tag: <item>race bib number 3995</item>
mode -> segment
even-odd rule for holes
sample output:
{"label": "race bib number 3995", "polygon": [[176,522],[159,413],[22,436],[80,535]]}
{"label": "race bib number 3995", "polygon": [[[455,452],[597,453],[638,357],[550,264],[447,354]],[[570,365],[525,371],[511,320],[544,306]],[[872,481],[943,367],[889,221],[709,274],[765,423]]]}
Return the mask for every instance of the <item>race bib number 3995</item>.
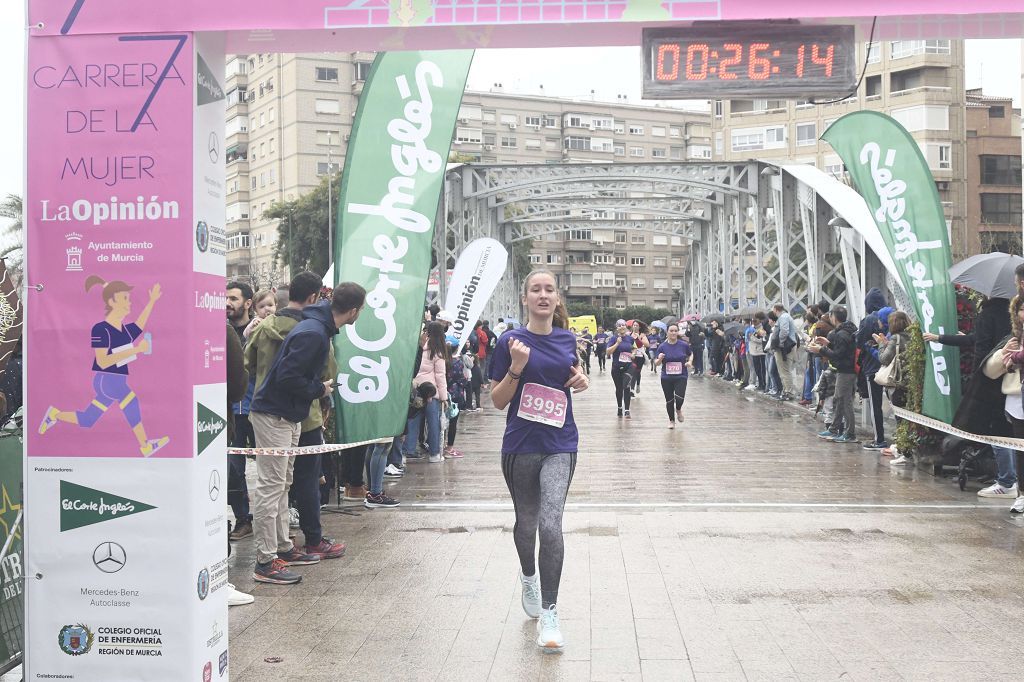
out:
{"label": "race bib number 3995", "polygon": [[517,415],[521,418],[559,428],[564,427],[568,403],[568,398],[563,391],[534,383],[526,383],[523,388]]}

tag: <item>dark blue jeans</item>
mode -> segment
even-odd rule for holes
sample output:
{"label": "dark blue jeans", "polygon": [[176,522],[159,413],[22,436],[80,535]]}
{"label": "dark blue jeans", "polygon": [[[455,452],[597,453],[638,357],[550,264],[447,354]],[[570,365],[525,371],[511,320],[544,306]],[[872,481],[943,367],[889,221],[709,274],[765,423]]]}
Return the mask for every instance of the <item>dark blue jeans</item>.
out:
{"label": "dark blue jeans", "polygon": [[[235,519],[235,527],[244,523],[251,523],[252,519],[245,475],[246,459],[245,455],[229,454],[228,459],[228,502],[232,509]],[[247,415],[234,415],[235,431],[232,447],[247,448],[255,447],[255,442],[252,426]]]}
{"label": "dark blue jeans", "polygon": [[[321,454],[296,456],[293,475],[292,492],[295,507],[299,513],[301,529],[304,535],[306,545],[312,547],[320,544],[322,537],[322,529],[320,515],[320,504],[321,500],[319,484],[321,473]],[[301,434],[298,446],[319,445],[324,443],[322,429],[318,428]]]}

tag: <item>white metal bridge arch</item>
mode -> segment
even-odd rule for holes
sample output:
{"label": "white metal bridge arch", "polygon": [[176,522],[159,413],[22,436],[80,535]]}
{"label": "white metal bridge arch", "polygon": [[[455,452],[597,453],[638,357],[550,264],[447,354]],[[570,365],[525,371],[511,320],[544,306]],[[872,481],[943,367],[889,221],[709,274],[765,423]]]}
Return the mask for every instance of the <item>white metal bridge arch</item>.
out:
{"label": "white metal bridge arch", "polygon": [[[630,164],[452,165],[446,173],[445,194],[437,217],[444,230],[435,230],[435,252],[439,264],[452,268],[462,248],[475,239],[491,236],[512,249],[517,242],[574,230],[626,230],[680,237],[688,253],[682,267],[668,274],[683,281],[673,304],[679,313],[731,312],[748,306],[763,308],[779,302],[791,309],[822,300],[850,305],[855,316],[862,306],[864,289],[876,285],[898,300],[903,298],[891,264],[872,225],[865,223],[866,207],[851,188],[810,166],[779,165],[753,160],[745,162],[682,162]],[[519,309],[518,286],[526,272],[515,272],[511,262],[483,316],[490,318]],[[440,276],[440,300],[445,296],[445,278]]]}

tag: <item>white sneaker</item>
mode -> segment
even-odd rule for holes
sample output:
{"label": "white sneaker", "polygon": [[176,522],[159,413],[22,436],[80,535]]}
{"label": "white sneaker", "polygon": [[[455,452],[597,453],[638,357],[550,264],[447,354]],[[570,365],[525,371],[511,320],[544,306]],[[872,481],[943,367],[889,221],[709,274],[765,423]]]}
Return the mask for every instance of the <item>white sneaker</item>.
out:
{"label": "white sneaker", "polygon": [[1016,498],[1018,495],[1018,485],[1015,484],[1007,489],[996,482],[989,486],[978,491],[977,495],[980,497],[991,498]]}
{"label": "white sneaker", "polygon": [[401,477],[404,473],[404,471],[393,464],[388,464],[383,474],[388,477]]}
{"label": "white sneaker", "polygon": [[250,604],[256,600],[253,595],[237,590],[233,584],[229,583],[227,585],[229,591],[228,594],[228,607]]}
{"label": "white sneaker", "polygon": [[913,465],[913,460],[906,457],[902,455],[897,456],[890,462],[890,466],[909,466]]}
{"label": "white sneaker", "polygon": [[520,578],[522,586],[522,605],[525,613],[531,618],[537,618],[541,615],[542,607],[540,582],[537,574],[531,577],[527,577],[520,571]]}
{"label": "white sneaker", "polygon": [[299,511],[295,508],[289,508],[289,528],[299,528],[300,524]]}
{"label": "white sneaker", "polygon": [[542,609],[540,616],[537,622],[537,630],[538,634],[537,643],[542,649],[544,653],[559,653],[563,650],[565,643],[560,630],[556,604],[546,609]]}
{"label": "white sneaker", "polygon": [[1020,496],[1022,497],[1017,497],[1010,509],[1011,513],[1020,514],[1024,513],[1024,496]]}
{"label": "white sneaker", "polygon": [[429,463],[438,463],[443,461],[442,456],[440,455],[430,455],[428,459]]}

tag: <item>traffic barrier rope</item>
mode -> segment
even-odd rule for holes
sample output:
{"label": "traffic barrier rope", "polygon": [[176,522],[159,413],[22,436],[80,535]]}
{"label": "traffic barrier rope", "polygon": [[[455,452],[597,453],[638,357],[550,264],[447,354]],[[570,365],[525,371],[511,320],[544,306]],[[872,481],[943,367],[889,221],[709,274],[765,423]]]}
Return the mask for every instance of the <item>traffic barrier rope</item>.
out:
{"label": "traffic barrier rope", "polygon": [[289,448],[241,448],[231,447],[227,449],[228,454],[233,454],[263,456],[294,456],[318,454],[341,451],[345,449],[367,445],[392,442],[393,437],[388,437],[343,444],[327,444],[308,446],[301,446]]}
{"label": "traffic barrier rope", "polygon": [[967,440],[993,446],[1017,450],[1024,450],[1024,439],[1007,437],[974,434],[957,428],[929,417],[893,405],[893,411],[896,416],[926,427]]}

